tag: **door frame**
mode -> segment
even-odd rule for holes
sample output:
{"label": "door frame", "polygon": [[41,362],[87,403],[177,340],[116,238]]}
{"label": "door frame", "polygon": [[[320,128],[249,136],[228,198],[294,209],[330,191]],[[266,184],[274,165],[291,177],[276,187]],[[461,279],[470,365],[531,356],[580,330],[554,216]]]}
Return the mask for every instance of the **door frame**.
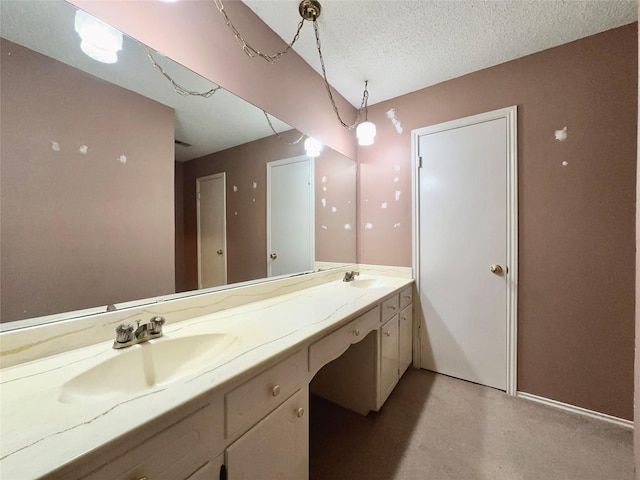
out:
{"label": "door frame", "polygon": [[[507,219],[507,275],[506,280],[507,296],[506,301],[507,333],[506,392],[510,395],[516,395],[517,389],[517,316],[518,272],[518,161],[517,130],[517,105],[466,117],[434,125],[413,130],[411,135],[412,179],[412,229],[413,245],[412,250],[414,278],[418,294],[420,290],[420,256],[419,247],[420,243],[419,220],[420,209],[419,200],[419,173],[420,163],[419,140],[421,136],[503,118],[507,120],[507,163],[506,167],[507,195]],[[414,366],[420,367],[420,335],[422,323],[422,308],[417,308],[414,324]],[[419,294],[418,299],[414,304],[419,306]]]}
{"label": "door frame", "polygon": [[310,163],[310,213],[311,222],[310,223],[310,237],[311,241],[310,250],[310,264],[313,268],[315,253],[315,158],[307,155],[298,156],[267,162],[266,167],[266,230],[267,243],[266,247],[267,259],[267,277],[272,277],[272,263],[269,258],[270,252],[272,251],[271,238],[271,188],[271,168],[287,164],[296,163],[308,160]]}
{"label": "door frame", "polygon": [[228,280],[227,263],[227,229],[226,184],[226,172],[222,172],[220,173],[214,174],[196,178],[196,204],[197,226],[196,235],[197,233],[197,253],[198,275],[198,289],[202,288],[202,265],[201,242],[201,217],[200,192],[200,182],[216,178],[222,178],[224,196],[223,194],[222,216],[223,220],[223,229],[224,233],[223,238],[224,276],[224,285],[226,285]]}

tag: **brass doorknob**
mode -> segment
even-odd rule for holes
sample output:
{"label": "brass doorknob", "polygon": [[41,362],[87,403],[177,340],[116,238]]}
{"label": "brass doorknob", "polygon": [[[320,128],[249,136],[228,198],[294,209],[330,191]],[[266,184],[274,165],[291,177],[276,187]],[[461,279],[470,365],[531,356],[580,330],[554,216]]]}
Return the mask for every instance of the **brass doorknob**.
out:
{"label": "brass doorknob", "polygon": [[271,259],[277,259],[277,254],[275,253],[271,253],[270,256]]}
{"label": "brass doorknob", "polygon": [[222,249],[218,249],[217,252],[218,255],[222,255],[223,254],[223,250]]}
{"label": "brass doorknob", "polygon": [[490,271],[495,274],[500,274],[503,272],[503,268],[499,265],[495,264],[490,266]]}

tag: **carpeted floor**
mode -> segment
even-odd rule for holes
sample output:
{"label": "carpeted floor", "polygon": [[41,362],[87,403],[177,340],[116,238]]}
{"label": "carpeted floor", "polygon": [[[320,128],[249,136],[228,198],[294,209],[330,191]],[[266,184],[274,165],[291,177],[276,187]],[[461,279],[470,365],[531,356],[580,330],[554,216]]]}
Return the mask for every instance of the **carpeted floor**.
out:
{"label": "carpeted floor", "polygon": [[509,396],[496,390],[422,370],[409,369],[381,410],[364,417],[341,408],[318,397],[312,396],[310,406],[310,480],[614,480],[634,479],[632,430]]}

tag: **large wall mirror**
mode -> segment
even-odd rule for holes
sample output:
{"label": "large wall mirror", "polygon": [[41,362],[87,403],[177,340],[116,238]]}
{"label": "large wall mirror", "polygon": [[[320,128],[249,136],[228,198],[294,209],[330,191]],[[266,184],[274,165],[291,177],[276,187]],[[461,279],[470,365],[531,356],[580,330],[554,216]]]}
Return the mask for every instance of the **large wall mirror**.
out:
{"label": "large wall mirror", "polygon": [[0,318],[3,330],[29,325],[165,299],[206,288],[224,288],[238,283],[352,263],[356,261],[355,217],[356,163],[326,147],[316,159],[307,156],[298,131],[273,117],[254,106],[220,88],[210,96],[184,95],[183,89],[204,94],[218,86],[125,35],[116,63],[101,63],[84,54],[75,27],[76,8],[63,1],[2,0],[1,9],[0,240]]}

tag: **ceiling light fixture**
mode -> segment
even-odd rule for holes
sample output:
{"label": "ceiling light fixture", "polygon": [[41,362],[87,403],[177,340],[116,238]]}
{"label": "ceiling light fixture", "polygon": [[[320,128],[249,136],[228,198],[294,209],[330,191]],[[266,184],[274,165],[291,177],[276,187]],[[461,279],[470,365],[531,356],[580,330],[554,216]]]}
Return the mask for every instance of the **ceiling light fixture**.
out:
{"label": "ceiling light fixture", "polygon": [[121,32],[83,11],[77,10],[75,14],[75,30],[79,35],[81,39],[81,50],[87,55],[97,61],[110,64],[117,62],[117,52],[122,49],[123,38]]}
{"label": "ceiling light fixture", "polygon": [[[335,101],[333,97],[332,89],[328,81],[321,45],[319,30],[317,21],[322,11],[320,3],[316,0],[302,0],[299,5],[298,10],[302,19],[299,24],[293,39],[283,51],[270,55],[259,51],[248,43],[233,24],[226,13],[222,0],[214,0],[215,4],[243,50],[250,57],[259,57],[269,62],[273,63],[287,53],[298,39],[305,20],[313,23],[316,41],[316,46],[319,56],[325,87],[333,109],[341,125],[347,129],[353,129],[357,127],[356,133],[360,145],[371,145],[376,132],[375,125],[367,120],[368,100],[368,81],[366,81],[360,106],[354,123],[348,124],[341,118]],[[359,122],[363,112],[365,113],[365,122]]]}

